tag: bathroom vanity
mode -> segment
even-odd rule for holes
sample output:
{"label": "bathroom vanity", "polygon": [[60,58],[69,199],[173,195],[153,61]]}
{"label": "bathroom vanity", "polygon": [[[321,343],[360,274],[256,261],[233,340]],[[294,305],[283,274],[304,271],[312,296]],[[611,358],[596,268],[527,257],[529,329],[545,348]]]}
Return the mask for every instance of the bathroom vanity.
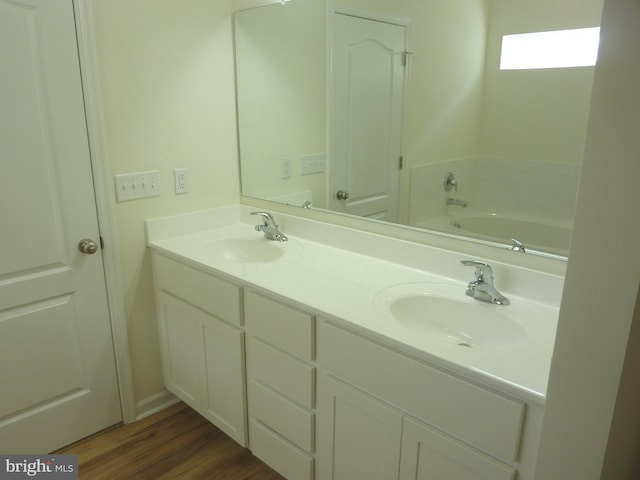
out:
{"label": "bathroom vanity", "polygon": [[[235,206],[146,222],[148,239],[152,252],[165,387],[289,480],[324,479],[372,480],[376,479],[497,480],[533,478],[562,284],[559,276],[494,263],[496,285],[512,300],[509,306],[486,305],[464,295],[473,271],[459,266],[465,255],[313,221],[275,213],[289,242],[268,241],[254,230],[255,219],[247,206]],[[407,298],[425,299],[425,318],[413,318],[412,310],[394,309],[395,301]]]}

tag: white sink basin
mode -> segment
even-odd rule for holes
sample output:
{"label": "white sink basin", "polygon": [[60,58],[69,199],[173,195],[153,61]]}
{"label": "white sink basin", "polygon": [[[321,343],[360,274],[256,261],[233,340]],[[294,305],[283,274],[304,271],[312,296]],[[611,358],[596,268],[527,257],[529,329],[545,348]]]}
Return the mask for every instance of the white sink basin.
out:
{"label": "white sink basin", "polygon": [[204,251],[209,255],[233,262],[250,263],[261,263],[274,261],[279,259],[288,252],[297,251],[301,251],[302,247],[297,241],[291,240],[286,242],[272,241],[264,238],[263,234],[246,229],[236,229],[220,230],[213,239],[207,241],[204,245]]}
{"label": "white sink basin", "polygon": [[284,254],[283,248],[260,237],[254,239],[238,238],[229,238],[212,241],[204,248],[210,251],[218,253],[227,259],[240,262],[267,262],[276,260]]}
{"label": "white sink basin", "polygon": [[398,285],[383,290],[375,298],[374,305],[404,327],[422,335],[461,347],[478,348],[514,348],[528,341],[528,334],[517,318],[517,309],[510,306],[499,306],[479,301],[465,296],[465,287],[459,285],[422,283]]}

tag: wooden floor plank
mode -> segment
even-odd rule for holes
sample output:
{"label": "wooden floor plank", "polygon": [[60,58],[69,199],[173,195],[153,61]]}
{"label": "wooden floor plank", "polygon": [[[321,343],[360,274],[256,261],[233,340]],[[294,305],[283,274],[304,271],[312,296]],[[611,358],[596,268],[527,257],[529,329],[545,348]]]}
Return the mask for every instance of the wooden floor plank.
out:
{"label": "wooden floor plank", "polygon": [[191,479],[200,480],[284,480],[283,478],[193,410],[182,402],[135,423],[126,425],[120,424],[55,452],[59,454],[77,454],[79,458],[79,480],[117,480],[121,479],[160,480]]}

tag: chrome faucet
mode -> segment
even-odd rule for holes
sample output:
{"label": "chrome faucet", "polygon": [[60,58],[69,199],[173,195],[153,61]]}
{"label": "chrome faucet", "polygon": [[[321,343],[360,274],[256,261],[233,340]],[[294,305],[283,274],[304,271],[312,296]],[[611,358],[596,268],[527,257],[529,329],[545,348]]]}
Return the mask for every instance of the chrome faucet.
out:
{"label": "chrome faucet", "polygon": [[512,246],[508,249],[515,252],[527,253],[524,245],[517,239],[512,237],[511,242],[512,240]]}
{"label": "chrome faucet", "polygon": [[262,217],[262,224],[254,226],[256,231],[260,231],[264,233],[264,237],[268,239],[278,241],[285,242],[289,239],[285,235],[280,232],[279,227],[272,215],[268,212],[260,211],[255,211],[250,213],[253,215],[258,215]]}
{"label": "chrome faucet", "polygon": [[470,266],[475,267],[475,276],[476,280],[469,283],[466,294],[478,300],[498,305],[506,306],[510,304],[510,300],[498,292],[494,286],[493,281],[493,271],[490,265],[483,262],[477,261],[464,260],[460,262],[464,266]]}

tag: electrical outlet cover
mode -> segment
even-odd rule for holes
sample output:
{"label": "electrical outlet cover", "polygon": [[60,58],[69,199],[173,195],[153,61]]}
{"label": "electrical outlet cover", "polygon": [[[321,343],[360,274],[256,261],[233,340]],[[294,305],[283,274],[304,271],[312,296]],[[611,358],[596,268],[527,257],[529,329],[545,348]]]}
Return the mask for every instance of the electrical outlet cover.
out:
{"label": "electrical outlet cover", "polygon": [[187,193],[189,192],[189,179],[188,170],[185,168],[178,169],[174,169],[175,195]]}

